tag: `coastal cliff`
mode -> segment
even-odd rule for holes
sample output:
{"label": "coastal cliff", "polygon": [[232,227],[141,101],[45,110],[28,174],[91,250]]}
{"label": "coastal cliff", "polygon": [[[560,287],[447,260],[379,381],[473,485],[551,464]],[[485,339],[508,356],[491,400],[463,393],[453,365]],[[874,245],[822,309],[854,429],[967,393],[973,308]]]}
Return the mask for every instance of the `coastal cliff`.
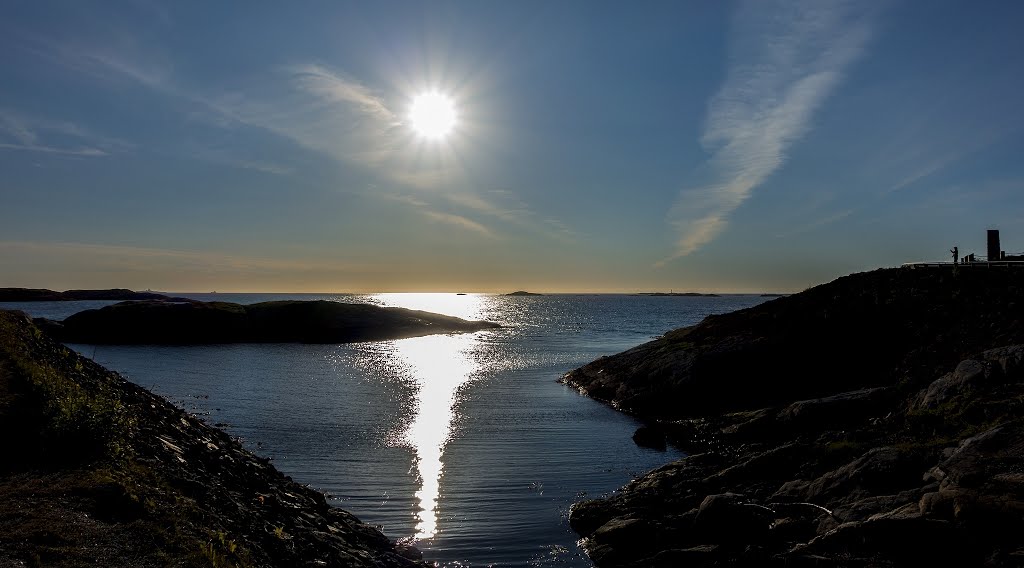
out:
{"label": "coastal cliff", "polygon": [[1024,302],[1024,271],[1005,269],[958,271],[950,269],[880,270],[851,276],[745,310],[713,317],[618,355],[602,358],[566,375],[566,383],[649,422],[637,440],[666,439],[692,454],[640,477],[609,498],[576,503],[569,519],[597,566],[816,566],[1023,565],[1024,561],[1024,327],[1019,319]]}
{"label": "coastal cliff", "polygon": [[323,495],[288,478],[263,459],[253,455],[225,433],[206,424],[160,398],[49,339],[21,312],[0,311],[0,433],[7,444],[0,466],[0,559],[13,565],[72,566],[317,566],[394,568],[424,566],[415,548],[390,542],[383,534],[346,512],[328,505]]}
{"label": "coastal cliff", "polygon": [[41,319],[35,322],[50,335],[63,342],[102,344],[184,344],[286,342],[317,343],[342,343],[406,338],[441,333],[471,332],[500,327],[492,322],[470,321],[450,316],[402,308],[386,308],[367,304],[326,301],[274,301],[245,305],[225,302],[175,301],[154,300],[123,302],[98,309],[79,312],[59,322]]}

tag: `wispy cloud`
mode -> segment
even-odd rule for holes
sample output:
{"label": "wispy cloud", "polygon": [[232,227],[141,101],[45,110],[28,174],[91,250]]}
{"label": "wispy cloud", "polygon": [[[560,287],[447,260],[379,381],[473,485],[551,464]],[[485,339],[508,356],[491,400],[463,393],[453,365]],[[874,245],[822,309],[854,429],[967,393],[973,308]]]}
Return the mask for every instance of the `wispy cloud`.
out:
{"label": "wispy cloud", "polygon": [[450,225],[474,232],[480,235],[490,238],[495,238],[494,233],[489,229],[483,225],[466,217],[455,214],[427,210],[422,212],[426,217],[434,221]]}
{"label": "wispy cloud", "polygon": [[114,151],[128,149],[131,145],[121,140],[97,135],[74,123],[31,116],[5,109],[0,109],[0,149],[88,157],[103,157]]}
{"label": "wispy cloud", "polygon": [[729,215],[747,199],[756,188],[785,163],[788,151],[810,128],[813,115],[839,83],[845,71],[863,52],[870,35],[870,15],[857,13],[855,3],[807,0],[796,2],[746,2],[741,5],[734,21],[731,62],[725,82],[709,104],[702,144],[710,152],[707,181],[681,191],[668,217],[678,234],[674,253],[658,265],[690,254],[709,242],[726,228]]}
{"label": "wispy cloud", "polygon": [[344,77],[321,66],[312,64],[306,64],[292,67],[291,72],[297,85],[310,93],[334,102],[355,104],[365,113],[376,116],[387,124],[397,124],[396,116],[384,103],[382,99],[365,86],[359,83]]}
{"label": "wispy cloud", "polygon": [[[565,241],[573,241],[578,234],[560,220],[550,217],[541,217],[524,203],[516,198],[514,193],[508,190],[494,190],[486,192],[457,191],[434,193],[424,193],[420,192],[415,195],[400,193],[379,193],[380,197],[414,207],[423,215],[434,220],[473,230],[498,239],[499,233],[495,232],[495,225],[503,225],[507,227],[515,227],[517,232],[533,235],[542,235],[550,239]],[[437,211],[437,207],[430,202],[439,200],[446,203],[446,207],[460,211],[464,214],[451,214]],[[487,223],[474,220],[470,217],[485,218]]]}
{"label": "wispy cloud", "polygon": [[413,195],[384,193],[379,196],[386,199],[407,205],[415,209],[419,214],[433,222],[441,223],[461,229],[470,231],[489,238],[498,238],[492,230],[481,223],[462,215],[435,210],[428,202],[421,198]]}
{"label": "wispy cloud", "polygon": [[397,115],[389,109],[384,99],[367,86],[336,71],[320,65],[304,64],[276,69],[277,81],[265,81],[218,96],[205,97],[204,101],[212,108],[240,123],[270,131],[316,153],[341,161],[379,168],[391,154],[395,143],[395,130],[399,123]]}
{"label": "wispy cloud", "polygon": [[51,63],[106,81],[127,79],[147,87],[157,89],[167,88],[171,82],[173,67],[169,59],[151,50],[132,36],[116,31],[111,31],[110,36],[102,42],[77,40],[68,38],[57,39],[45,36],[21,34],[19,48]]}

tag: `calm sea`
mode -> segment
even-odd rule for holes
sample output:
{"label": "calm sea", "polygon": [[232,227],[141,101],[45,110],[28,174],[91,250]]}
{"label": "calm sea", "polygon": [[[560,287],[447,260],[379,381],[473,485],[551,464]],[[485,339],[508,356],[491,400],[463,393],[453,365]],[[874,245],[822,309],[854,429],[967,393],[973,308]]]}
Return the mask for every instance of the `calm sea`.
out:
{"label": "calm sea", "polygon": [[[477,333],[347,345],[262,344],[180,347],[71,345],[74,349],[239,437],[256,453],[272,457],[279,470],[330,495],[331,502],[380,527],[390,538],[413,538],[428,560],[447,566],[590,566],[566,520],[572,502],[608,494],[638,475],[681,455],[636,447],[630,438],[638,422],[555,382],[565,372],[599,357],[635,346],[673,328],[698,323],[704,316],[752,306],[765,299],[757,296],[665,297],[618,295],[556,295],[521,297],[443,294],[318,295],[215,294],[175,294],[201,299],[248,303],[277,299],[327,299],[412,308],[501,323],[501,329]],[[113,302],[0,304],[54,319]]]}

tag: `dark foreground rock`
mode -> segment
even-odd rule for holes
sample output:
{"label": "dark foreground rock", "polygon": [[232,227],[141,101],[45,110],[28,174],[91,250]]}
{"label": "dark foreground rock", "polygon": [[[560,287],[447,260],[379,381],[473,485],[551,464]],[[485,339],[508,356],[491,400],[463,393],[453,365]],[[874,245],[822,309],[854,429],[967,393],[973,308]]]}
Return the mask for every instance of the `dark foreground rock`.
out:
{"label": "dark foreground rock", "polygon": [[404,567],[423,566],[415,549],[389,542],[377,529],[360,523],[353,515],[328,505],[322,494],[291,481],[263,459],[254,456],[225,434],[45,337],[22,313],[0,311],[0,430],[5,446],[0,464],[0,566],[266,566]]}
{"label": "dark foreground rock", "polygon": [[68,301],[101,300],[128,301],[133,300],[144,300],[173,299],[163,294],[152,292],[138,292],[126,289],[78,290],[56,291],[45,289],[7,288],[0,288],[0,302]]}
{"label": "dark foreground rock", "polygon": [[578,502],[570,512],[570,525],[585,538],[585,547],[597,566],[1024,566],[1024,330],[1019,319],[1024,300],[1024,270],[957,272],[919,269],[878,271],[850,277],[743,311],[715,317],[619,355],[601,359],[569,374],[565,380],[660,427],[670,440],[693,454],[639,477],[609,499]]}
{"label": "dark foreground rock", "polygon": [[340,343],[406,338],[441,333],[471,332],[500,326],[489,322],[463,320],[459,318],[403,308],[386,308],[365,304],[324,301],[278,301],[244,305],[224,302],[170,301],[121,302],[101,309],[79,312],[60,322],[38,319],[37,323],[49,334],[64,342],[110,344],[194,344],[256,342]]}

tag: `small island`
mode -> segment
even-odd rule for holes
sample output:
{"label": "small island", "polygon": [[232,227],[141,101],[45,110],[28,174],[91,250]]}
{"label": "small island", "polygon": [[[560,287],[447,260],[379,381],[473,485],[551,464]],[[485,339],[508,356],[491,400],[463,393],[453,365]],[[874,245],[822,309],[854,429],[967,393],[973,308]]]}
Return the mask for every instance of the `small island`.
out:
{"label": "small island", "polygon": [[246,305],[224,302],[146,300],[123,302],[98,309],[79,312],[60,322],[38,318],[36,324],[52,336],[63,342],[99,344],[182,344],[249,343],[345,343],[397,339],[444,333],[465,333],[501,327],[493,322],[470,321],[450,316],[402,308],[386,308],[367,304],[324,301],[275,301]]}
{"label": "small island", "polygon": [[720,294],[710,293],[688,292],[674,293],[676,292],[650,292],[648,293],[638,293],[633,295],[639,296],[660,297],[718,297]]}
{"label": "small island", "polygon": [[543,294],[524,291],[520,290],[520,291],[511,292],[503,295],[507,296],[542,296]]}

